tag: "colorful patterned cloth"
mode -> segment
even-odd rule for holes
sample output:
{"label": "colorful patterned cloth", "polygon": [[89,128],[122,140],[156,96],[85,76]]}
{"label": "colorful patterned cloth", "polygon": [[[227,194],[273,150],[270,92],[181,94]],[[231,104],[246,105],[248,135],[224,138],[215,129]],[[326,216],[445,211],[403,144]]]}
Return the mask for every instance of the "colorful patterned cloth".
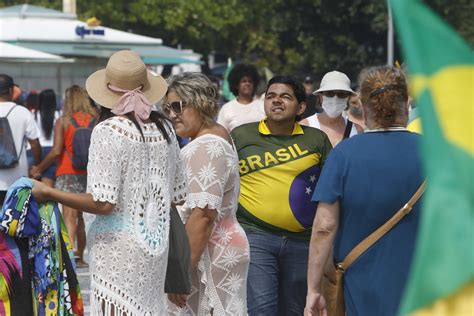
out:
{"label": "colorful patterned cloth", "polygon": [[[72,250],[66,228],[57,204],[50,202],[37,204],[31,193],[32,184],[29,179],[21,178],[10,187],[0,215],[0,315],[21,315],[31,309],[35,315],[83,315],[83,305],[78,281],[76,276]],[[20,279],[24,285],[24,289],[16,289],[17,285],[11,280]],[[28,251],[21,252],[21,241],[27,241],[24,248]],[[27,308],[30,301],[34,306]],[[33,297],[28,298],[29,292]]]}

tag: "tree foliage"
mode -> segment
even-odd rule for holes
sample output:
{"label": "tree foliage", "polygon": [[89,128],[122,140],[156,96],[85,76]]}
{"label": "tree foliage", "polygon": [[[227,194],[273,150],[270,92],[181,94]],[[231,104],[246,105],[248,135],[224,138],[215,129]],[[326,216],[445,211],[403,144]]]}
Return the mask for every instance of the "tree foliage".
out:
{"label": "tree foliage", "polygon": [[[222,53],[232,58],[256,64],[261,67],[268,67],[275,73],[311,73],[318,76],[333,69],[338,69],[347,73],[354,77],[363,66],[386,63],[387,6],[385,1],[377,0],[271,0],[138,0],[134,1],[116,0],[77,1],[77,8],[80,18],[84,19],[95,16],[101,20],[103,25],[145,35],[162,38],[165,44],[173,46],[180,45],[184,48],[191,48],[205,56],[214,51]],[[427,4],[444,17],[472,44],[474,43],[474,29],[471,22],[474,6],[471,0],[426,0]],[[30,0],[32,4],[61,10],[62,0]],[[19,4],[18,1],[0,0],[0,6]]]}

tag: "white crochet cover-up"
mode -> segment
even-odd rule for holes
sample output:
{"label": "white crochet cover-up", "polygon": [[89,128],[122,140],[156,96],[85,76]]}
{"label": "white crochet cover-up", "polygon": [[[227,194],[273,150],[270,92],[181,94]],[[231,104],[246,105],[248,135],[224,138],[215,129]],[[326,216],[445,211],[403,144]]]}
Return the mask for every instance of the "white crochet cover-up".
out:
{"label": "white crochet cover-up", "polygon": [[96,215],[87,234],[90,252],[91,294],[91,315],[162,315],[166,313],[166,303],[164,293],[164,282],[167,263],[169,227],[169,211],[171,202],[179,202],[184,200],[186,193],[185,172],[180,160],[179,147],[173,130],[170,124],[165,124],[172,143],[168,143],[154,123],[142,125],[144,141],[139,131],[130,120],[123,117],[113,117],[97,125],[93,130],[89,154],[87,192],[92,194],[94,200],[115,204],[111,215]]}
{"label": "white crochet cover-up", "polygon": [[218,214],[214,224],[213,232],[198,264],[198,269],[193,274],[193,281],[192,292],[188,297],[186,307],[180,309],[168,300],[168,311],[170,315],[215,315],[247,315],[247,299],[246,290],[249,261],[249,244],[245,233],[236,218],[240,186],[239,182],[238,159],[235,148],[224,139],[216,135],[207,134],[197,138],[183,148],[181,152],[182,159],[186,166],[186,171],[188,186],[188,194],[185,204],[179,210],[181,218],[186,222],[194,207],[216,209]]}

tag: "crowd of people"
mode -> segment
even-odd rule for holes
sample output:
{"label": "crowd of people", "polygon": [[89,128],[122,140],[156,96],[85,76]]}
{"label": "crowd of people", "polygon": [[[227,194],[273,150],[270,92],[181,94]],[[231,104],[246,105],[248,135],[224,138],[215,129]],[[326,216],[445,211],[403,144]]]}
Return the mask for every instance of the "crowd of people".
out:
{"label": "crowd of people", "polygon": [[[229,76],[229,86],[236,98],[221,106],[218,88],[205,74],[185,73],[165,79],[147,69],[138,55],[131,51],[120,51],[111,56],[106,67],[90,75],[84,88],[76,85],[65,90],[63,108],[58,113],[55,93],[50,89],[39,92],[37,108],[29,109],[13,103],[14,81],[7,75],[0,75],[0,117],[6,117],[11,125],[19,161],[14,167],[0,169],[0,196],[2,203],[9,187],[18,177],[29,175],[33,180],[33,196],[38,202],[53,201],[60,203],[78,267],[90,265],[91,313],[97,315],[326,315],[328,304],[321,286],[326,264],[341,262],[354,247],[384,223],[409,200],[423,181],[418,153],[419,134],[407,130],[411,102],[403,69],[387,66],[371,67],[362,71],[356,90],[347,75],[339,71],[330,71],[323,76],[319,87],[313,91],[312,79],[278,75],[269,80],[262,95],[257,94],[260,77],[254,65],[236,64]],[[346,315],[396,315],[408,274],[420,212],[418,202],[415,209],[343,273]],[[190,294],[164,292],[169,242],[171,206],[176,206],[189,238],[192,284]],[[79,143],[89,130],[87,166],[81,164]],[[86,235],[83,212],[94,215],[87,233],[88,263],[84,257]]]}

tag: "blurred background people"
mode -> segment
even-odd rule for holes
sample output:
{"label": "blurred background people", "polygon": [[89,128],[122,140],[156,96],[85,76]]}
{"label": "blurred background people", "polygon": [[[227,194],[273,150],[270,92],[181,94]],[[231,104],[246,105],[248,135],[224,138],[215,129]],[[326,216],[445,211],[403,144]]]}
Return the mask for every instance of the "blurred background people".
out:
{"label": "blurred background people", "polygon": [[13,144],[18,158],[18,163],[9,167],[0,168],[0,203],[3,204],[7,191],[11,184],[16,181],[19,177],[28,176],[28,167],[25,140],[30,144],[33,158],[36,163],[41,161],[41,146],[38,139],[38,131],[32,114],[23,107],[18,105],[13,102],[14,84],[13,79],[8,75],[4,74],[0,74],[0,117],[6,117],[11,131],[11,137],[9,137],[10,133],[7,133],[7,128],[6,124],[0,124],[1,133],[0,134],[0,145],[1,163],[7,162],[4,159],[9,147]]}
{"label": "blurred background people", "polygon": [[256,97],[256,90],[259,83],[260,79],[257,69],[253,65],[241,64],[237,64],[231,71],[228,77],[229,84],[231,92],[237,97],[223,105],[218,114],[217,123],[225,127],[229,133],[236,127],[247,123],[259,121],[265,117],[263,106],[263,101]]}
{"label": "blurred background people", "polygon": [[348,98],[355,93],[351,88],[349,78],[343,73],[336,71],[332,71],[325,74],[321,82],[320,88],[313,93],[319,97],[323,111],[308,117],[300,122],[301,124],[320,129],[327,134],[333,147],[337,145],[342,140],[353,136],[357,134],[356,128],[351,121],[346,119],[341,115],[347,106]]}
{"label": "blurred background people", "polygon": [[[363,134],[345,141],[334,148],[328,157],[312,200],[319,202],[313,226],[310,250],[308,278],[308,289],[306,309],[308,315],[324,315],[327,303],[320,293],[323,270],[333,246],[334,262],[341,262],[354,247],[392,217],[415,193],[423,181],[419,153],[419,145],[420,135],[409,132],[406,128],[408,120],[408,93],[405,77],[399,69],[388,66],[367,68],[360,75],[360,92],[368,130]],[[413,253],[420,214],[420,202],[417,202],[412,211],[362,255],[344,272],[344,296],[347,316],[358,315],[396,315],[408,275]]]}
{"label": "blurred background people", "polygon": [[[41,177],[45,172],[57,159],[56,180],[55,187],[62,191],[76,193],[86,193],[87,170],[75,168],[72,161],[73,151],[73,139],[76,128],[74,123],[81,127],[89,127],[96,114],[95,109],[91,106],[87,92],[76,84],[66,89],[62,116],[55,122],[54,133],[53,147],[43,160],[37,165],[31,168],[32,175],[36,178]],[[77,264],[78,267],[83,267],[87,265],[83,258],[86,242],[86,236],[83,216],[81,210],[74,209],[64,204],[63,209],[64,219],[75,255],[78,257]]]}
{"label": "blurred background people", "polygon": [[365,122],[363,114],[363,110],[362,105],[360,101],[360,97],[357,93],[350,96],[347,103],[347,116],[348,120],[352,122],[355,126],[357,130],[357,133],[360,134],[364,132],[365,128]]}
{"label": "blurred background people", "polygon": [[218,105],[219,109],[222,107],[225,102],[222,95],[221,90],[221,81],[218,76],[210,75],[207,76],[216,87],[219,93],[218,98]]}
{"label": "blurred background people", "polygon": [[23,93],[23,92],[19,85],[15,84],[14,83],[12,98],[12,102],[16,103],[14,104],[22,105],[22,102],[21,97]]}
{"label": "blurred background people", "polygon": [[[169,294],[169,299],[177,306],[169,305],[170,314],[184,315],[245,315],[247,311],[247,276],[249,264],[249,247],[246,235],[236,218],[239,190],[239,173],[237,153],[230,136],[225,128],[214,122],[218,109],[218,89],[205,75],[197,73],[185,73],[168,78],[169,86],[164,106],[164,110],[172,120],[178,135],[192,140],[182,149],[181,154],[186,166],[188,182],[188,195],[184,206],[179,209],[180,215],[185,223],[191,247],[192,274],[193,288],[190,295]],[[176,306],[181,308],[177,311]]]}
{"label": "blurred background people", "polygon": [[319,100],[317,96],[313,94],[314,88],[314,82],[312,76],[307,75],[309,76],[305,76],[302,83],[305,90],[306,96],[306,107],[304,113],[299,117],[302,119],[306,118],[315,114],[318,113],[322,112],[321,106]]}
{"label": "blurred background people", "polygon": [[[59,112],[55,110],[57,106],[56,101],[56,95],[53,90],[49,89],[41,91],[38,97],[38,110],[33,113],[38,128],[39,140],[42,147],[42,159],[44,159],[51,150],[53,145],[54,133],[54,125],[59,116]],[[55,161],[43,171],[41,177],[41,181],[51,187],[54,187],[57,162]],[[27,154],[29,167],[35,165],[31,150],[27,150]]]}
{"label": "blurred background people", "polygon": [[37,90],[31,90],[28,94],[25,101],[24,105],[30,112],[34,113],[38,110],[38,106],[39,96]]}

